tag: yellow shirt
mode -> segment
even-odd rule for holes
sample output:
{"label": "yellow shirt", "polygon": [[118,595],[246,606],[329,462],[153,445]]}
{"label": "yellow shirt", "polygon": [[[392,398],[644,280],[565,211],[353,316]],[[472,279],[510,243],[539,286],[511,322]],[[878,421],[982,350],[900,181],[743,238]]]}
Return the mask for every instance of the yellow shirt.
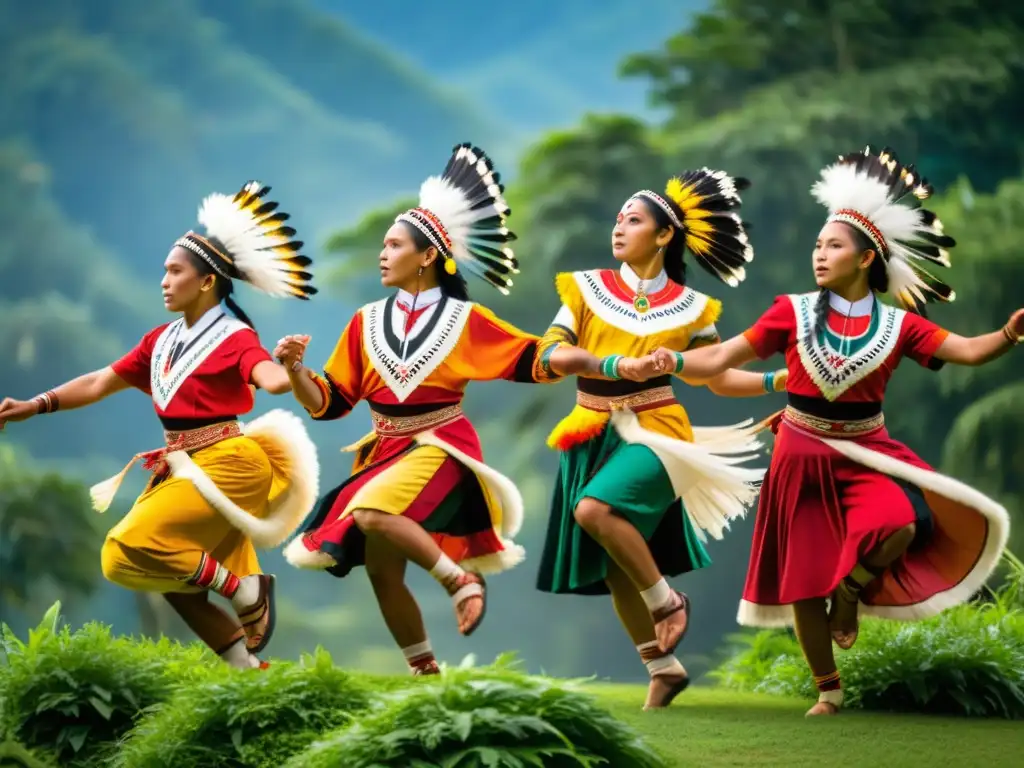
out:
{"label": "yellow shirt", "polygon": [[[608,269],[559,274],[554,282],[563,305],[538,346],[537,376],[554,377],[547,363],[553,351],[563,344],[583,348],[599,357],[615,354],[640,358],[662,346],[679,352],[721,341],[714,324],[721,313],[721,302],[688,287],[676,284],[663,272],[652,280],[641,282],[631,268],[624,263],[619,271]],[[593,411],[578,405],[549,435],[548,446],[562,450],[599,435],[608,420],[608,413]],[[692,441],[692,430],[685,410],[678,402],[667,406],[639,412],[637,416],[643,428],[677,439]],[[646,311],[640,311],[636,305],[644,306],[644,297],[647,302]]]}

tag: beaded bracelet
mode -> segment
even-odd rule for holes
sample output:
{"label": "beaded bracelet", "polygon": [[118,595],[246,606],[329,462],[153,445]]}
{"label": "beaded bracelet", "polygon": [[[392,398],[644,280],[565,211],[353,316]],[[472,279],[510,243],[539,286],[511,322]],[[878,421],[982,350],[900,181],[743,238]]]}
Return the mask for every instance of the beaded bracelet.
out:
{"label": "beaded bracelet", "polygon": [[676,361],[674,373],[677,374],[681,373],[684,367],[685,360],[684,356],[681,352],[675,351],[673,353],[675,356]]}
{"label": "beaded bracelet", "polygon": [[612,354],[602,359],[600,365],[600,373],[607,378],[616,380],[621,378],[618,373],[618,364],[624,356],[617,354]]}
{"label": "beaded bracelet", "polygon": [[762,386],[766,393],[774,393],[774,381],[776,373],[775,371],[770,371],[763,374]]}

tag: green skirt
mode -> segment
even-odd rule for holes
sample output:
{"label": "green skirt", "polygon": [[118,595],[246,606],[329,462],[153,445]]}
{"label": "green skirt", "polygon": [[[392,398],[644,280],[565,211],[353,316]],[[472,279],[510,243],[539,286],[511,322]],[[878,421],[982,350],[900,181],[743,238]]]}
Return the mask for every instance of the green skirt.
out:
{"label": "green skirt", "polygon": [[539,570],[537,587],[540,591],[559,594],[601,595],[610,593],[604,580],[608,572],[609,555],[575,522],[574,509],[581,500],[588,497],[606,503],[635,527],[647,541],[658,568],[664,576],[676,576],[710,565],[711,560],[697,536],[661,462],[650,448],[644,445],[624,443],[610,423],[599,436],[562,453],[552,501],[548,530]]}

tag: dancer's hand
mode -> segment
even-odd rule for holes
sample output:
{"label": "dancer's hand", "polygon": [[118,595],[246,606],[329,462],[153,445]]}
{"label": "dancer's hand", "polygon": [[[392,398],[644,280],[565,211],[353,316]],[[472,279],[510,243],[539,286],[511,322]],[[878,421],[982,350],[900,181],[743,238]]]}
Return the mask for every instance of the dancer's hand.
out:
{"label": "dancer's hand", "polygon": [[38,401],[21,401],[10,398],[5,398],[0,404],[0,432],[4,429],[6,422],[18,422],[26,420],[34,416],[38,415],[40,406]]}
{"label": "dancer's hand", "polygon": [[643,382],[659,374],[653,356],[648,355],[641,358],[636,358],[626,357],[619,361],[617,368],[618,373],[621,378],[638,382]]}
{"label": "dancer's hand", "polygon": [[677,364],[676,352],[663,347],[656,349],[651,355],[655,361],[656,368],[659,373],[669,373],[674,372]]}
{"label": "dancer's hand", "polygon": [[297,371],[302,367],[305,351],[311,337],[307,335],[289,335],[280,339],[272,355],[280,361],[287,370]]}

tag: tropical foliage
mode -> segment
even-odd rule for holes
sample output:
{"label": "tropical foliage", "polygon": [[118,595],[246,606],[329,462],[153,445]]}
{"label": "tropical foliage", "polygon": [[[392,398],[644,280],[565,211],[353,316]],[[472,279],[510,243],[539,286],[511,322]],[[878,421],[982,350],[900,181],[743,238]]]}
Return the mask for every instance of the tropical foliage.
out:
{"label": "tropical foliage", "polygon": [[622,724],[571,683],[525,675],[514,669],[514,659],[499,659],[492,668],[447,670],[438,678],[385,677],[351,673],[335,667],[326,651],[304,656],[298,664],[285,662],[247,673],[229,669],[202,646],[112,637],[108,627],[92,623],[74,632],[60,622],[58,602],[23,641],[3,624],[0,664],[0,744],[13,744],[33,760],[81,768],[96,766],[153,767],[225,766],[275,768],[283,765],[420,766],[571,766],[624,765],[659,768],[665,763],[632,729]]}

